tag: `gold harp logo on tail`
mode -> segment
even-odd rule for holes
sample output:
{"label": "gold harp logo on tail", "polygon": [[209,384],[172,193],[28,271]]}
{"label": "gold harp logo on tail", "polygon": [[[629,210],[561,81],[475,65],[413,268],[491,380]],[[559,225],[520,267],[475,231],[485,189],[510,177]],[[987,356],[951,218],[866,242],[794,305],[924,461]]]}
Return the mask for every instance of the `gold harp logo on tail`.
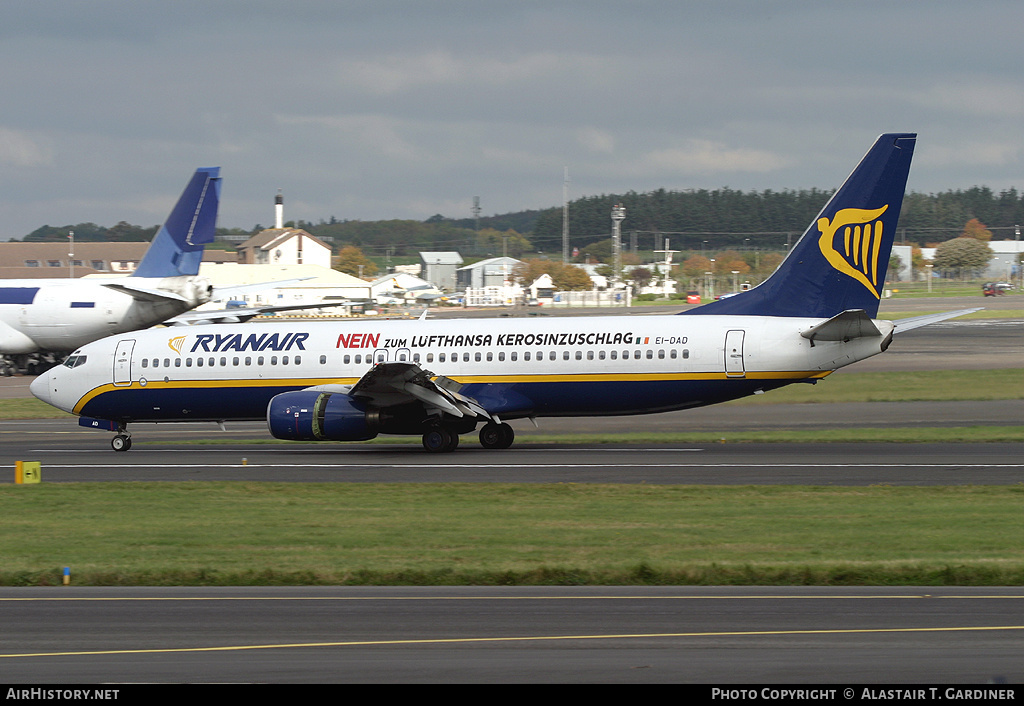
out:
{"label": "gold harp logo on tail", "polygon": [[826,218],[819,219],[817,225],[820,231],[819,248],[826,259],[835,269],[861,282],[876,298],[880,298],[879,289],[881,284],[878,280],[880,251],[883,238],[883,222],[878,218],[888,209],[886,205],[873,210],[850,208],[840,210],[834,216],[831,222]]}
{"label": "gold harp logo on tail", "polygon": [[178,336],[173,338],[169,339],[168,344],[170,348],[180,355],[181,348],[186,336]]}

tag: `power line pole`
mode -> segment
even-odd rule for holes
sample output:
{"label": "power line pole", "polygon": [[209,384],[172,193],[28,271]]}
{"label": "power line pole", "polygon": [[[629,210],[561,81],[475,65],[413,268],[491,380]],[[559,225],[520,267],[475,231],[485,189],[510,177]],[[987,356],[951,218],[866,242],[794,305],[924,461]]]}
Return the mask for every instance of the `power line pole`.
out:
{"label": "power line pole", "polygon": [[621,233],[621,223],[625,217],[625,209],[620,203],[612,207],[611,217],[613,224],[613,236],[612,240],[613,250],[613,284],[617,284],[621,280],[622,262]]}

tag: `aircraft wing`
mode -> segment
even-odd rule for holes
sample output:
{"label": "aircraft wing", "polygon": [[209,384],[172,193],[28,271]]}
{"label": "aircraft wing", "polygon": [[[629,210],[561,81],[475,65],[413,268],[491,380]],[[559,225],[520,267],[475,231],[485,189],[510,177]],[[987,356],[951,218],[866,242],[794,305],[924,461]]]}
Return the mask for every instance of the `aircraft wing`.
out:
{"label": "aircraft wing", "polygon": [[422,402],[428,409],[449,414],[456,417],[479,417],[490,420],[499,421],[473,399],[460,393],[461,385],[446,377],[434,375],[414,363],[393,362],[376,364],[346,393],[354,398],[367,400],[378,406],[390,406],[416,401]]}
{"label": "aircraft wing", "polygon": [[926,315],[898,320],[894,322],[895,326],[895,333],[900,333],[924,326],[978,311],[984,309],[984,307],[977,307],[968,309]]}
{"label": "aircraft wing", "polygon": [[164,325],[172,326],[193,325],[215,323],[238,323],[245,322],[259,315],[284,311],[333,307],[342,305],[349,302],[325,302],[302,304],[253,307],[244,307],[213,310],[193,310],[179,315],[165,321]]}
{"label": "aircraft wing", "polygon": [[253,293],[258,292],[277,287],[288,286],[305,280],[314,279],[313,277],[303,277],[277,281],[272,281],[257,283],[219,287],[215,286],[211,295],[211,299],[215,300],[230,299],[238,298]]}

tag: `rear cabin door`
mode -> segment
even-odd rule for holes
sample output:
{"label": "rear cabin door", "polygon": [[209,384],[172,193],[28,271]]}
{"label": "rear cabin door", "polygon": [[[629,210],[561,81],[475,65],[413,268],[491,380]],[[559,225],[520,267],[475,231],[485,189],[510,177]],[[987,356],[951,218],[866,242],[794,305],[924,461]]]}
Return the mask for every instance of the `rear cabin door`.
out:
{"label": "rear cabin door", "polygon": [[725,350],[725,366],[727,377],[744,377],[745,375],[743,348],[744,338],[744,330],[731,330],[726,333]]}

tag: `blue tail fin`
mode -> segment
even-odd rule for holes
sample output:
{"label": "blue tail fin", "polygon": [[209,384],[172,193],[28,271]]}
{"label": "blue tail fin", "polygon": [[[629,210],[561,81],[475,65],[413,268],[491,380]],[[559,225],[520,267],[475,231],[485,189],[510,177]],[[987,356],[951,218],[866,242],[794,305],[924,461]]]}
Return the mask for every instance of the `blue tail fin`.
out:
{"label": "blue tail fin", "polygon": [[197,169],[168,218],[151,243],[133,276],[140,277],[165,277],[197,274],[202,257],[204,246],[214,240],[221,182],[218,167]]}
{"label": "blue tail fin", "polygon": [[850,309],[863,309],[872,317],[876,317],[916,140],[915,133],[892,133],[881,135],[844,184],[834,195],[774,273],[764,282],[746,292],[687,311],[682,314],[746,315],[828,318]]}

